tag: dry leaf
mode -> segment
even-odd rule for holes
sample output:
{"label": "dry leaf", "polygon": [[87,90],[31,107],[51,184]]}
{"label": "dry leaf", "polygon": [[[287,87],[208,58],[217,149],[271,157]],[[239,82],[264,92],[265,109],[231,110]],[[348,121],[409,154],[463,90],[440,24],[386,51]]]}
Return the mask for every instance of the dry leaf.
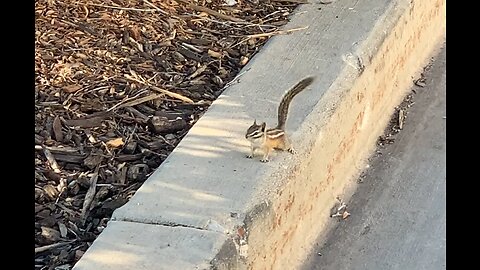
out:
{"label": "dry leaf", "polygon": [[106,143],[107,146],[112,148],[116,148],[120,147],[124,145],[123,138],[117,138],[112,140],[111,140]]}
{"label": "dry leaf", "polygon": [[141,33],[140,29],[136,26],[135,26],[131,28],[130,27],[130,32],[132,37],[137,41],[140,41],[141,39]]}
{"label": "dry leaf", "polygon": [[63,90],[68,93],[72,93],[77,91],[81,89],[81,86],[77,85],[71,85],[63,87]]}
{"label": "dry leaf", "polygon": [[239,227],[237,230],[237,233],[240,238],[244,238],[246,234],[246,232],[244,228],[243,227]]}

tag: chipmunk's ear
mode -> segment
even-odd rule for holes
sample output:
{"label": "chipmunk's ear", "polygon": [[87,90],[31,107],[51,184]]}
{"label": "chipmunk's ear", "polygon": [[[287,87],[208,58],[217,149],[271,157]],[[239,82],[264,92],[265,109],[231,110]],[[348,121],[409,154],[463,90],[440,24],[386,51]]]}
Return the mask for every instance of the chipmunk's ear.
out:
{"label": "chipmunk's ear", "polygon": [[264,121],[261,125],[261,130],[262,132],[265,131],[266,127],[266,123]]}
{"label": "chipmunk's ear", "polygon": [[253,125],[258,125],[256,123],[256,119],[254,119],[254,121]]}

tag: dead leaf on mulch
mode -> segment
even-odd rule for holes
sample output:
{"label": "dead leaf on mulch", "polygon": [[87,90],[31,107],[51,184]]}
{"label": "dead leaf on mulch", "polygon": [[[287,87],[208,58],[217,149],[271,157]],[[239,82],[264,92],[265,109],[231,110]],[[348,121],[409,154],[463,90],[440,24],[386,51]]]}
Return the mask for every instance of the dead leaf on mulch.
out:
{"label": "dead leaf on mulch", "polygon": [[112,148],[117,148],[123,146],[124,144],[123,138],[117,138],[115,139],[110,140],[105,144],[109,147]]}

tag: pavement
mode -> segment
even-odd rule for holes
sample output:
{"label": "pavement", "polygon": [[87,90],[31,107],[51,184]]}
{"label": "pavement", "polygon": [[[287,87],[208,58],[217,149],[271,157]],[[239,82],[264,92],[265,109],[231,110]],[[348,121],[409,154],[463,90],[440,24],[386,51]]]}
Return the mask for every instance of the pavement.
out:
{"label": "pavement", "polygon": [[425,74],[426,84],[423,88],[415,87],[414,103],[408,111],[406,122],[402,131],[396,135],[395,142],[380,150],[380,154],[371,159],[369,168],[365,173],[361,183],[347,205],[351,216],[340,222],[325,236],[318,240],[301,269],[306,270],[352,269],[361,270],[419,269],[428,270],[446,269],[446,51],[445,44]]}

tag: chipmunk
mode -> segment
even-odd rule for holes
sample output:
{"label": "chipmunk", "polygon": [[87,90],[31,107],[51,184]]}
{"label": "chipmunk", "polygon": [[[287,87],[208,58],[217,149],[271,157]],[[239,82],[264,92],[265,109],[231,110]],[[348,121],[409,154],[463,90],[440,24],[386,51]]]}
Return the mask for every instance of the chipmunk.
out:
{"label": "chipmunk", "polygon": [[257,124],[255,119],[253,124],[248,129],[245,136],[251,143],[250,152],[246,157],[249,158],[253,158],[256,149],[261,149],[263,152],[263,158],[259,161],[264,162],[268,162],[269,154],[273,149],[286,150],[294,155],[296,152],[293,148],[285,132],[285,128],[289,106],[293,98],[312,83],[315,77],[307,77],[299,82],[284,95],[278,107],[278,122],[276,127],[271,129],[266,129],[266,123],[264,122],[259,125]]}

